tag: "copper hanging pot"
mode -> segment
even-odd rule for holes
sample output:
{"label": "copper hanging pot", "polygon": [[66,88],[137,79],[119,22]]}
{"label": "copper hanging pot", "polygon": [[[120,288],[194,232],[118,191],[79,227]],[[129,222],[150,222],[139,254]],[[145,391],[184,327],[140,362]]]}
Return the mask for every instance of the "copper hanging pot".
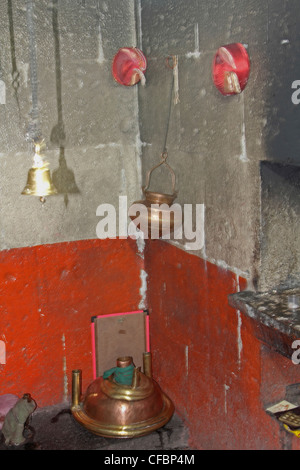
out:
{"label": "copper hanging pot", "polygon": [[[172,233],[182,225],[182,214],[181,207],[177,204],[172,205],[177,196],[177,191],[175,191],[176,177],[174,171],[167,162],[167,152],[163,152],[161,156],[161,162],[153,167],[146,175],[146,183],[142,190],[146,199],[134,202],[132,206],[129,209],[129,216],[135,224],[144,234],[148,238],[169,238]],[[149,191],[151,175],[154,170],[162,165],[165,165],[171,174],[172,184],[172,194]],[[133,213],[136,208],[138,211],[138,206],[146,209],[141,211],[138,217]]]}

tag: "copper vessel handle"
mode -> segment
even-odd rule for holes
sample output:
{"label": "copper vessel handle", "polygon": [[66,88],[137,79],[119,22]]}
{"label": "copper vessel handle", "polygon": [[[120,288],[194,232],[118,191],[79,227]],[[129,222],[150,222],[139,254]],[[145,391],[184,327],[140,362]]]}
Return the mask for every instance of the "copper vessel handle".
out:
{"label": "copper vessel handle", "polygon": [[147,172],[146,179],[146,183],[144,187],[142,189],[144,193],[146,192],[150,185],[151,173],[161,165],[165,165],[169,171],[171,175],[172,183],[172,191],[174,196],[178,193],[175,191],[176,177],[176,176],[173,170],[170,165],[166,162],[167,156],[167,152],[162,152],[161,157],[162,161]]}

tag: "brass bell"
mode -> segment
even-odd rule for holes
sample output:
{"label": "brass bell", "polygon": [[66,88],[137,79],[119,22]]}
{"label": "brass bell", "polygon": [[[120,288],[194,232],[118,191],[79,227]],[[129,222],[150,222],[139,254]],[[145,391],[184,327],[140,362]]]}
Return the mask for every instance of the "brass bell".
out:
{"label": "brass bell", "polygon": [[53,195],[57,194],[57,190],[54,185],[52,181],[50,171],[48,167],[48,163],[44,162],[42,157],[41,152],[44,147],[44,140],[38,140],[34,142],[34,162],[33,167],[29,170],[27,179],[27,183],[24,189],[21,194],[26,195],[39,196],[37,197],[43,198],[46,196]]}
{"label": "brass bell", "polygon": [[46,166],[39,168],[31,168],[28,173],[27,183],[24,189],[21,194],[24,195],[30,195],[42,197],[57,194],[57,191],[51,180],[50,170]]}

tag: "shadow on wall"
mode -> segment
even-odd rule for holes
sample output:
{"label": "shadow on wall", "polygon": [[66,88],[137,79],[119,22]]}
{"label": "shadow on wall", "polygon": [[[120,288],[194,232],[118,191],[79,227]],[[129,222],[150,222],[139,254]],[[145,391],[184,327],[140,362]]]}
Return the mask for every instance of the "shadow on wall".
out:
{"label": "shadow on wall", "polygon": [[[20,84],[20,73],[17,67],[16,51],[15,46],[15,39],[14,28],[13,15],[12,0],[8,0],[7,6],[9,25],[10,45],[11,59],[12,73],[11,71],[12,85],[14,90],[14,94],[17,105],[19,116],[19,120],[21,119],[20,112],[20,107],[18,93],[19,88]],[[2,76],[2,69],[1,74]]]}
{"label": "shadow on wall", "polygon": [[265,162],[260,162],[261,184],[261,222],[260,245],[260,290],[264,291],[283,286],[288,287],[299,283],[300,255],[297,240],[299,233],[299,216],[300,182],[299,178],[300,156],[300,65],[299,57],[300,47],[299,27],[300,17],[299,5],[295,2],[282,2],[275,0],[269,3],[269,15],[268,40],[265,49],[262,73],[263,77],[262,86],[265,91],[264,104],[265,126],[262,132],[265,146]]}
{"label": "shadow on wall", "polygon": [[66,137],[64,127],[62,105],[62,93],[61,72],[60,49],[59,33],[58,12],[58,0],[53,0],[52,17],[52,22],[55,51],[55,61],[56,83],[57,106],[58,118],[57,124],[52,129],[50,137],[50,141],[59,147],[59,167],[53,171],[52,178],[54,184],[59,194],[64,194],[64,200],[66,207],[68,204],[68,194],[80,193],[75,180],[74,172],[68,168],[65,156],[65,148],[64,146]]}
{"label": "shadow on wall", "polygon": [[269,289],[275,287],[284,288],[295,287],[299,285],[300,261],[300,250],[298,241],[300,234],[299,218],[300,216],[300,165],[289,165],[271,162],[261,162],[260,168],[261,174],[261,183],[262,187],[261,196],[262,233],[261,234],[261,276],[263,284]]}
{"label": "shadow on wall", "polygon": [[300,12],[298,2],[288,2],[288,7],[282,2],[276,2],[270,6],[269,35],[269,41],[267,45],[267,55],[265,67],[267,71],[265,88],[269,90],[266,97],[266,115],[267,121],[265,138],[267,159],[280,163],[300,165],[300,63],[299,59],[300,47],[299,27],[300,19]]}

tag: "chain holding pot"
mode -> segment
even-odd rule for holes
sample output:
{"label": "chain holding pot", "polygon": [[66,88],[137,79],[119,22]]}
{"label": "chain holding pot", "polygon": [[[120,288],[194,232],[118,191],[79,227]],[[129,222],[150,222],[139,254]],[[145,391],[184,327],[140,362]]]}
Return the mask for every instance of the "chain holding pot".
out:
{"label": "chain holding pot", "polygon": [[[176,232],[182,227],[183,219],[181,206],[173,201],[177,198],[177,191],[175,190],[176,182],[176,177],[174,171],[167,162],[168,155],[167,150],[167,141],[172,105],[179,104],[178,85],[178,56],[168,56],[166,63],[167,67],[173,71],[172,81],[169,100],[169,105],[163,150],[161,154],[161,161],[150,169],[147,174],[145,185],[142,189],[145,199],[134,202],[129,209],[128,214],[134,224],[143,234],[145,239],[156,239],[161,238],[166,239],[170,239],[172,234]],[[171,175],[172,185],[172,190],[171,194],[151,191],[149,189],[151,176],[154,170],[161,166],[165,166]]]}

